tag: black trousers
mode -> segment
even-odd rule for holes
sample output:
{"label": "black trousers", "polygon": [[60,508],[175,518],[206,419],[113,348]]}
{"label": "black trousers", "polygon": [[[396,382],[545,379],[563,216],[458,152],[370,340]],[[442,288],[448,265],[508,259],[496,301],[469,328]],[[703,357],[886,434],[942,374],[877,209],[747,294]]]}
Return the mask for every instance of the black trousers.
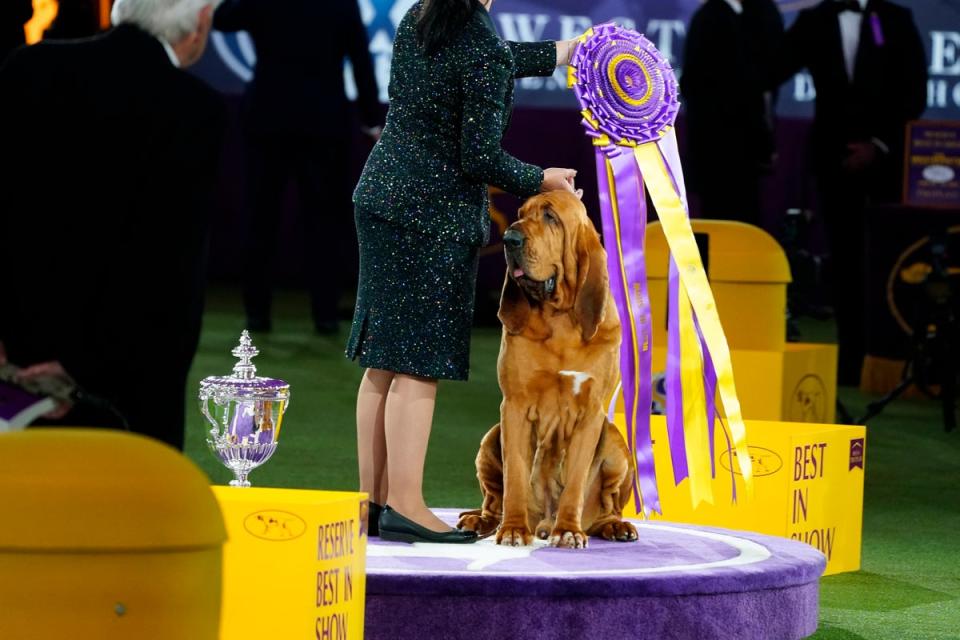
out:
{"label": "black trousers", "polygon": [[902,193],[902,147],[895,147],[886,154],[879,155],[874,165],[860,172],[850,172],[842,169],[843,156],[821,156],[815,165],[821,169],[816,175],[819,205],[823,218],[827,243],[831,258],[832,294],[837,329],[838,351],[838,383],[844,385],[858,385],[866,350],[866,310],[868,306],[866,279],[866,226],[865,213],[870,206],[900,201]]}
{"label": "black trousers", "polygon": [[838,352],[838,382],[842,385],[858,385],[865,353],[866,316],[865,229],[864,214],[868,198],[866,185],[857,177],[836,172],[818,177],[818,195],[830,257],[832,281],[831,293],[837,330]]}
{"label": "black trousers", "polygon": [[[322,137],[291,134],[248,134],[250,228],[246,245],[244,300],[248,319],[269,326],[279,230],[282,220],[282,200],[287,185],[293,179],[299,198],[306,281],[311,294],[313,321],[317,327],[336,322],[344,261],[344,250],[357,244],[353,236],[350,173],[350,142],[348,137]],[[284,246],[285,251],[299,248]]]}

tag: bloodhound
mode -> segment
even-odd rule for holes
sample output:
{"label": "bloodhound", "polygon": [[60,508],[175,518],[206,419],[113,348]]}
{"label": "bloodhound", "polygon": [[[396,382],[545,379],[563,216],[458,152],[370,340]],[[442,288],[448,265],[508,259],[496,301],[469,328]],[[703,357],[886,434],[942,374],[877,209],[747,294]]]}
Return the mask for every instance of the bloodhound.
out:
{"label": "bloodhound", "polygon": [[484,436],[476,462],[483,498],[483,509],[462,513],[458,526],[485,536],[497,530],[496,543],[517,546],[531,544],[534,535],[557,547],[586,548],[588,535],[598,535],[609,540],[630,541],[638,539],[635,527],[621,518],[622,507],[630,497],[634,463],[621,434],[606,418],[606,408],[618,380],[621,333],[617,309],[609,290],[605,251],[581,201],[573,194],[558,191],[533,197],[521,207],[519,218],[504,235],[507,270],[499,314],[503,328],[497,375],[503,395],[501,421]]}

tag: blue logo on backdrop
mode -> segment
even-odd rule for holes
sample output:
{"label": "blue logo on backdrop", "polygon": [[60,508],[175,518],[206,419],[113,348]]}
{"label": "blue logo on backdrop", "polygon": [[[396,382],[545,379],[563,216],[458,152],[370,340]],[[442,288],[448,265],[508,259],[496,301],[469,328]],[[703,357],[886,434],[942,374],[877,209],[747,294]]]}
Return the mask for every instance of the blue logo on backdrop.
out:
{"label": "blue logo on backdrop", "polygon": [[392,39],[396,33],[396,29],[406,10],[415,3],[395,0],[360,0],[362,16],[371,36],[383,31]]}

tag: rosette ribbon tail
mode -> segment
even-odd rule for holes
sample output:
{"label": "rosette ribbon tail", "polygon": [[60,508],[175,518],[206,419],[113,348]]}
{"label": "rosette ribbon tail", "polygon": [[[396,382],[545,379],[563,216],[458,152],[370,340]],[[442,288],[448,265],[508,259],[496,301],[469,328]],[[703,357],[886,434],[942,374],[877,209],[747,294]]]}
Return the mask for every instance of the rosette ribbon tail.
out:
{"label": "rosette ribbon tail", "polygon": [[[625,412],[627,443],[634,456],[633,492],[637,512],[649,516],[651,512],[661,512],[656,482],[650,427],[650,408],[652,404],[651,368],[651,320],[644,254],[646,215],[646,200],[641,177],[632,154],[628,150],[611,158],[597,148],[598,176],[601,182],[600,194],[603,237],[615,239],[616,247],[607,242],[608,268],[611,292],[614,297],[624,329],[620,347],[621,389]],[[621,211],[630,212],[626,218],[622,218]]]}
{"label": "rosette ribbon tail", "polygon": [[[735,387],[729,349],[690,223],[682,172],[673,125],[679,106],[677,81],[667,61],[651,42],[636,32],[605,23],[588,30],[580,39],[568,76],[581,104],[585,129],[596,147],[603,232],[608,258],[611,288],[624,330],[621,345],[621,383],[628,444],[635,460],[634,497],[638,513],[660,512],[650,428],[651,386],[651,318],[644,250],[647,219],[646,193],[656,209],[672,255],[668,287],[667,404],[667,433],[675,484],[688,480],[693,505],[713,502],[712,479],[715,475],[714,434],[718,410],[725,416],[748,498],[752,495],[752,470],[741,411]],[[736,482],[731,473],[736,501]]]}

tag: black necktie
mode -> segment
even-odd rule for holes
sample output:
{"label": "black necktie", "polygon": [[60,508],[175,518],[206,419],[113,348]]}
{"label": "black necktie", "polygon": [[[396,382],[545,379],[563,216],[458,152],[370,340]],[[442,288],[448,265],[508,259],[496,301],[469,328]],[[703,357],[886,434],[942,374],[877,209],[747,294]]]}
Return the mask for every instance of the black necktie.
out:
{"label": "black necktie", "polygon": [[863,13],[863,8],[858,0],[833,0],[834,8],[838,13],[850,12]]}

